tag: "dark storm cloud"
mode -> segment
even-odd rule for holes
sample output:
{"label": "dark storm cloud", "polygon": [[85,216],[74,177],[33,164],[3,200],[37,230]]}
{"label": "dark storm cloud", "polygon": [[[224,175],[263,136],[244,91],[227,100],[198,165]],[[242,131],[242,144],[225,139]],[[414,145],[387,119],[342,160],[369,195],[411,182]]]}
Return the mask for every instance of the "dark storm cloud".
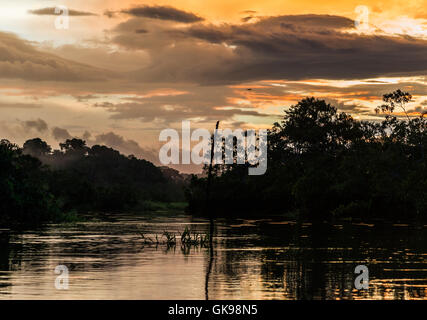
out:
{"label": "dark storm cloud", "polygon": [[[226,84],[253,81],[265,79],[282,79],[295,80],[315,78],[334,79],[349,79],[396,75],[425,75],[427,68],[427,40],[404,37],[375,35],[365,35],[346,31],[354,29],[354,21],[344,17],[325,15],[299,15],[261,18],[258,22],[247,24],[228,24],[216,25],[197,23],[184,28],[178,28],[171,24],[155,28],[141,19],[133,18],[115,28],[113,42],[130,49],[145,49],[151,56],[152,64],[134,73],[135,81],[183,81],[204,84]],[[141,28],[149,32],[135,36],[135,31]]]}
{"label": "dark storm cloud", "polygon": [[128,9],[122,10],[122,14],[123,13],[136,17],[140,17],[156,19],[174,21],[184,23],[191,23],[203,21],[204,19],[192,13],[181,10],[168,6],[151,6],[145,5],[143,6],[138,6]]}
{"label": "dark storm cloud", "polygon": [[[45,7],[47,8],[42,8],[33,10],[29,10],[28,12],[35,15],[53,15],[55,16],[59,14],[55,13],[55,7]],[[68,15],[71,16],[96,16],[96,14],[94,13],[81,11],[69,9],[68,11]]]}

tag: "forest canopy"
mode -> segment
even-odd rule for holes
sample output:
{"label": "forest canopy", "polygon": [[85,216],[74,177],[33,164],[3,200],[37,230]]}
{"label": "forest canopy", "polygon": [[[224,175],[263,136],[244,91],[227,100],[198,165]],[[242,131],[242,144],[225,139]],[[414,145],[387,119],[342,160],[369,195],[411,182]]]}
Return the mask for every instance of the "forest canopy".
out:
{"label": "forest canopy", "polygon": [[60,144],[60,150],[54,150],[44,141],[39,138],[35,138],[24,142],[23,149],[5,139],[0,142],[0,224],[20,223],[31,224],[61,219],[66,212],[117,211],[136,209],[147,209],[146,204],[152,201],[170,202],[183,200],[182,181],[172,180],[165,176],[160,168],[145,160],[139,159],[133,156],[124,156],[114,149],[99,145],[88,147],[82,139],[69,139]]}
{"label": "forest canopy", "polygon": [[[377,108],[377,112],[384,115],[383,121],[358,121],[325,101],[313,97],[304,99],[286,110],[282,121],[275,123],[268,133],[268,167],[265,175],[249,176],[247,169],[251,164],[214,165],[208,194],[208,177],[193,175],[189,183],[177,172],[170,168],[160,168],[145,160],[131,156],[126,156],[111,148],[101,145],[87,146],[85,141],[80,139],[68,139],[60,144],[60,150],[55,150],[39,137],[26,141],[22,148],[6,140],[0,141],[0,225],[10,225],[16,223],[35,224],[47,221],[59,221],[69,212],[97,212],[133,210],[145,210],[151,201],[172,202],[187,200],[189,212],[213,215],[268,214],[288,214],[305,219],[320,220],[340,218],[407,220],[425,220],[427,209],[427,178],[425,150],[427,136],[425,114],[410,118],[405,106],[411,99],[411,94],[398,90],[383,97],[384,104]],[[396,110],[400,111],[400,116],[396,116]]]}
{"label": "forest canopy", "polygon": [[[377,112],[385,116],[382,122],[358,121],[323,100],[308,97],[287,109],[282,121],[273,125],[268,134],[268,168],[265,175],[248,177],[246,168],[241,165],[216,165],[210,189],[210,198],[206,199],[207,178],[193,178],[190,186],[186,193],[191,212],[209,212],[206,203],[217,213],[222,212],[237,214],[260,213],[291,213],[295,216],[311,219],[347,218],[405,220],[410,219],[425,219],[427,211],[427,176],[425,154],[426,136],[426,121],[424,113],[417,117],[409,117],[405,104],[411,100],[411,94],[399,90],[383,96],[384,104],[378,108]],[[404,117],[396,117],[395,111],[401,112]]]}

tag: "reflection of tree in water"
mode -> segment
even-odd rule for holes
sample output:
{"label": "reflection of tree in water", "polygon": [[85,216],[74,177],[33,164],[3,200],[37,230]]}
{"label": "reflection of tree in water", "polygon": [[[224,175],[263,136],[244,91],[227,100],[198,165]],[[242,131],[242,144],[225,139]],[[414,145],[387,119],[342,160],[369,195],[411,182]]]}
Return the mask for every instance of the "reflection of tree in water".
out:
{"label": "reflection of tree in water", "polygon": [[[312,224],[266,225],[258,224],[256,229],[243,227],[238,229],[229,228],[222,231],[220,246],[227,250],[218,250],[213,269],[213,277],[221,281],[210,283],[211,295],[216,297],[237,295],[245,289],[245,281],[252,279],[261,283],[261,298],[308,299],[358,299],[362,298],[379,299],[426,298],[425,260],[422,255],[426,253],[425,229],[412,230],[409,228],[402,230],[386,226],[376,228],[364,226],[317,223]],[[361,263],[369,267],[371,285],[368,290],[355,290],[354,283],[356,276],[353,269]],[[232,289],[223,283],[233,284]],[[263,236],[251,237],[254,233]]]}
{"label": "reflection of tree in water", "polygon": [[209,260],[206,273],[205,282],[205,299],[209,301],[209,287],[210,279],[214,262],[215,253],[214,248],[214,244],[213,237],[214,239],[215,227],[214,220],[211,216],[209,224]]}
{"label": "reflection of tree in water", "polygon": [[[19,270],[40,271],[48,264],[59,263],[58,257],[73,271],[99,271],[113,272],[116,267],[136,265],[142,261],[131,257],[143,252],[144,264],[156,259],[155,251],[191,261],[194,256],[204,256],[205,288],[206,297],[210,299],[225,298],[308,299],[355,299],[359,298],[392,299],[426,298],[425,256],[426,250],[426,228],[379,226],[374,227],[351,224],[333,225],[321,224],[270,224],[266,222],[255,222],[252,226],[230,227],[230,223],[219,221],[217,225],[213,250],[192,247],[184,248],[167,248],[163,246],[144,246],[136,232],[134,224],[112,224],[108,223],[80,224],[74,226],[49,228],[35,232],[14,233],[0,238],[0,271],[15,271]],[[354,268],[360,264],[366,264],[369,268],[371,284],[369,290],[354,290]],[[7,273],[3,273],[0,280],[0,290],[7,291],[1,286],[11,286]],[[149,227],[152,233],[160,232],[164,228],[163,224],[155,228]],[[207,225],[199,227],[206,231]]]}
{"label": "reflection of tree in water", "polygon": [[0,230],[0,271],[9,271],[9,232]]}
{"label": "reflection of tree in water", "polygon": [[10,259],[13,254],[11,251],[10,244],[9,245],[10,240],[10,236],[9,231],[6,231],[0,230],[0,270],[1,274],[0,283],[0,289],[5,287],[9,287],[11,285],[8,271],[12,270],[11,269]]}
{"label": "reflection of tree in water", "polygon": [[[0,253],[0,266],[1,270],[21,270],[27,267],[34,269],[43,267],[39,265],[41,259],[45,260],[44,264],[49,264],[50,259],[60,257],[64,261],[58,260],[57,264],[63,263],[73,271],[89,271],[95,269],[106,269],[115,267],[121,265],[123,255],[140,253],[143,247],[136,234],[129,235],[128,230],[121,231],[111,226],[107,228],[108,232],[105,231],[105,224],[102,228],[82,225],[75,225],[77,226],[58,228],[47,228],[36,231],[16,233],[11,236],[10,241],[1,244]],[[126,261],[127,265],[132,262]],[[54,241],[49,241],[50,237]]]}
{"label": "reflection of tree in water", "polygon": [[[396,283],[395,279],[403,278],[400,270],[393,274],[387,270],[403,268],[402,261],[406,266],[410,265],[414,268],[420,268],[419,261],[409,261],[414,255],[402,254],[394,255],[399,248],[404,251],[425,252],[421,247],[423,243],[419,233],[410,231],[405,235],[405,239],[389,236],[393,234],[389,228],[377,230],[354,228],[346,228],[345,232],[339,228],[324,223],[296,229],[295,248],[279,254],[273,251],[265,251],[262,261],[264,260],[262,277],[267,285],[277,278],[283,278],[284,283],[283,288],[285,298],[300,299],[319,299],[386,298],[401,299],[409,297],[425,297],[426,293],[424,286],[414,287],[401,285],[390,287],[379,286],[375,278],[387,278]],[[368,264],[372,283],[369,290],[355,290],[354,285],[354,280],[357,275],[353,273],[355,266],[361,264]],[[413,271],[404,278],[409,279],[414,277]],[[426,279],[421,270],[418,279]],[[412,281],[402,281],[407,285]],[[426,280],[422,283],[425,287]]]}
{"label": "reflection of tree in water", "polygon": [[22,247],[22,243],[14,241],[16,235],[10,233],[10,231],[0,231],[0,271],[10,271],[19,270],[25,262],[23,262],[21,255]]}

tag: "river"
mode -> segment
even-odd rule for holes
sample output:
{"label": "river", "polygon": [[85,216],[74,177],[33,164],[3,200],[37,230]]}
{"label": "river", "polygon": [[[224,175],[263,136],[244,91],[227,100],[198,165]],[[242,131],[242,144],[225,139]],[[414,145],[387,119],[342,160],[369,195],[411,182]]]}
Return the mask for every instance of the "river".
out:
{"label": "river", "polygon": [[[37,230],[15,231],[1,230],[0,251],[0,299],[360,299],[427,299],[427,225],[415,226],[400,224],[383,225],[343,222],[332,224],[323,223],[319,224],[301,223],[277,217],[268,217],[245,219],[216,219],[212,248],[198,245],[181,246],[180,242],[174,246],[146,243],[139,232],[152,239],[166,231],[173,233],[182,232],[186,227],[195,232],[206,233],[209,229],[209,221],[179,213],[157,213],[149,215],[122,214],[106,215],[106,219],[70,224],[51,224]],[[359,265],[367,265],[369,272],[369,289],[355,289],[355,268]],[[58,276],[54,270],[59,264],[68,268],[68,290],[58,290],[55,284]]]}

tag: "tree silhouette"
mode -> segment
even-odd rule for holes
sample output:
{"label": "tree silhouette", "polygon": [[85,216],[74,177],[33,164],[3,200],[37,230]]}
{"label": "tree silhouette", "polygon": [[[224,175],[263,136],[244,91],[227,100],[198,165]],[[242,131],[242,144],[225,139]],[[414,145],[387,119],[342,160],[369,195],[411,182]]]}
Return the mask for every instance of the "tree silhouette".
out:
{"label": "tree silhouette", "polygon": [[39,138],[35,138],[26,141],[23,146],[23,153],[31,155],[35,157],[45,156],[52,152],[52,148],[47,143]]}
{"label": "tree silhouette", "polygon": [[[378,111],[387,113],[386,119],[380,122],[357,121],[347,114],[338,112],[336,108],[322,100],[307,98],[290,107],[285,113],[283,120],[272,127],[268,137],[268,168],[266,174],[259,176],[248,176],[244,167],[235,164],[214,179],[211,192],[212,201],[216,207],[223,208],[218,214],[230,215],[264,212],[282,213],[309,219],[330,219],[340,217],[348,217],[362,219],[380,218],[393,220],[426,219],[427,205],[427,174],[424,150],[426,142],[426,123],[424,118],[420,117],[402,121],[391,115],[396,108],[400,108],[406,113],[406,103],[411,100],[411,94],[398,90],[384,96],[385,105]],[[206,179],[193,177],[186,193],[191,212],[201,211],[202,191],[206,185]]]}
{"label": "tree silhouette", "polygon": [[399,89],[391,93],[385,94],[384,93],[383,98],[384,104],[376,108],[375,111],[378,113],[382,112],[383,113],[388,113],[389,117],[393,112],[398,106],[405,114],[409,122],[411,120],[410,119],[405,106],[407,103],[411,101],[412,97],[411,93],[401,91],[400,89]]}

